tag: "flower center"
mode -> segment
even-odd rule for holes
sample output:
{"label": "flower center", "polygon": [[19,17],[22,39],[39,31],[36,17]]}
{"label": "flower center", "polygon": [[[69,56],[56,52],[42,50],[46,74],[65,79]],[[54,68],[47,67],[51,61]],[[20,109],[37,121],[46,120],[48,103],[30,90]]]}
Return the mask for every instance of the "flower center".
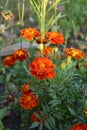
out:
{"label": "flower center", "polygon": [[45,68],[45,64],[43,63],[42,63],[39,65],[40,69],[44,69]]}
{"label": "flower center", "polygon": [[27,96],[27,100],[30,101],[31,101],[31,96]]}

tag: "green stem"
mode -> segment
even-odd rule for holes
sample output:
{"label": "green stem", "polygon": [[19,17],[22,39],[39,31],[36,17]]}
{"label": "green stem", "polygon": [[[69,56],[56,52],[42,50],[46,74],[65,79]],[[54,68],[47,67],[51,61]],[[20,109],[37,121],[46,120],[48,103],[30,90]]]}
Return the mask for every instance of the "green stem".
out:
{"label": "green stem", "polygon": [[8,6],[9,0],[6,0],[4,8],[6,8]]}
{"label": "green stem", "polygon": [[[54,8],[55,12],[55,18],[57,15],[57,3],[55,6],[55,10]],[[57,20],[55,24],[57,27]],[[57,2],[57,0],[56,0],[56,4]]]}
{"label": "green stem", "polygon": [[30,75],[30,72],[29,71],[23,63],[22,65],[26,72]]}
{"label": "green stem", "polygon": [[41,3],[41,42],[42,44],[42,39],[46,38],[45,37],[45,21],[46,11],[46,7],[45,0],[42,0]]}
{"label": "green stem", "polygon": [[22,23],[20,24],[24,25],[24,16],[25,4],[25,0],[23,0],[22,11]]}
{"label": "green stem", "polygon": [[21,21],[21,17],[20,10],[20,0],[18,0],[18,9],[19,21]]}

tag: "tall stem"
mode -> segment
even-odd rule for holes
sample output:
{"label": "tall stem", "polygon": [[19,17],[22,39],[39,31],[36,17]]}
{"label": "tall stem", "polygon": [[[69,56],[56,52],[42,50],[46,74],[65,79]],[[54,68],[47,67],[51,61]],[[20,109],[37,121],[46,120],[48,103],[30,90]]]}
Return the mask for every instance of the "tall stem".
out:
{"label": "tall stem", "polygon": [[22,22],[21,20],[22,24],[23,26],[24,24],[24,16],[25,4],[25,0],[23,0],[22,11]]}
{"label": "tall stem", "polygon": [[41,3],[41,42],[42,44],[42,39],[46,38],[45,37],[45,22],[46,10],[46,6],[45,1],[47,0],[42,0]]}
{"label": "tall stem", "polygon": [[21,21],[21,17],[20,10],[20,0],[18,0],[18,9],[19,21]]}
{"label": "tall stem", "polygon": [[[55,18],[57,15],[57,3],[55,6],[55,10],[54,8],[55,12]],[[57,20],[55,24],[57,27]],[[56,4],[57,2],[57,0],[56,0]]]}

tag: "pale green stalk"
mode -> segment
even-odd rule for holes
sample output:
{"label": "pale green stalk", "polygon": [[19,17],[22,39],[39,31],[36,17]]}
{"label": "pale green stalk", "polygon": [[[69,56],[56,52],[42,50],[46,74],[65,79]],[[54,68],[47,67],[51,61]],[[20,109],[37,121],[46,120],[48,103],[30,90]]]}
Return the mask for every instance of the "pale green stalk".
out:
{"label": "pale green stalk", "polygon": [[9,0],[6,0],[4,8],[6,8],[8,6]]}
{"label": "pale green stalk", "polygon": [[19,21],[21,21],[21,17],[20,10],[20,0],[18,0],[18,9]]}
{"label": "pale green stalk", "polygon": [[42,0],[41,3],[41,42],[42,44],[42,39],[46,38],[45,37],[45,23],[46,11],[46,5],[48,0]]}
{"label": "pale green stalk", "polygon": [[20,4],[20,0],[18,0],[18,10],[19,20],[21,23],[21,25],[24,25],[24,16],[25,4],[25,0],[23,0],[22,9],[22,15],[21,13]]}
{"label": "pale green stalk", "polygon": [[24,25],[24,16],[25,4],[25,0],[23,0],[22,11],[22,15],[21,24]]}
{"label": "pale green stalk", "polygon": [[[54,8],[55,12],[55,18],[57,15],[57,3],[55,6],[55,10]],[[57,20],[55,24],[57,27]],[[57,2],[57,0],[56,0],[56,4]]]}

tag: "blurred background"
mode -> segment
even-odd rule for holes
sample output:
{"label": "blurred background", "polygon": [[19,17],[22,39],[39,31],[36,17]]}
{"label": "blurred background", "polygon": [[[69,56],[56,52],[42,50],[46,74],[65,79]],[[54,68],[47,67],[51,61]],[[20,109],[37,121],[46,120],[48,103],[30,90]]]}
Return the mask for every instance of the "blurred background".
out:
{"label": "blurred background", "polygon": [[[31,5],[30,0],[0,0],[0,49],[1,49],[9,45],[15,44],[19,42],[20,42],[20,37],[19,39],[21,29],[27,27],[35,27],[39,29],[39,26],[38,19],[33,7]],[[87,50],[87,1],[85,0],[61,0],[60,4],[50,12],[50,17],[55,10],[56,8],[56,18],[58,14],[61,13],[63,17],[57,20],[56,24],[52,26],[51,30],[53,30],[58,31],[63,33],[65,37],[65,42],[68,47],[74,46],[81,49],[85,51]],[[49,0],[48,9],[52,3],[53,5],[54,0]]]}

